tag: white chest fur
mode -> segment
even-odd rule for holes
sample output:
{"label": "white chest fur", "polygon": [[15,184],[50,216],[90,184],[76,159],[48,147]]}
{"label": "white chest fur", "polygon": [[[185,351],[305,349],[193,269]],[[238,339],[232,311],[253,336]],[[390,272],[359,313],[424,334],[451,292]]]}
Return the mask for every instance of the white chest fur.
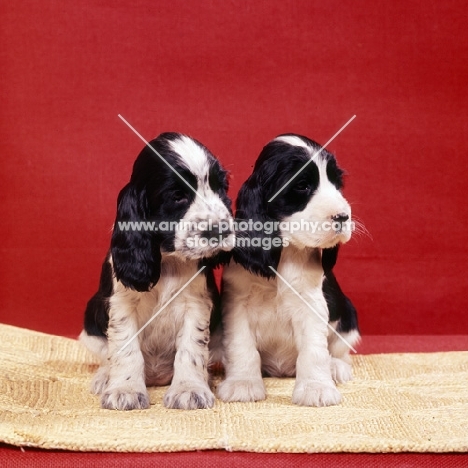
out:
{"label": "white chest fur", "polygon": [[[317,332],[323,336],[324,321],[328,320],[328,313],[322,292],[323,272],[320,263],[319,251],[312,249],[300,250],[290,246],[284,249],[278,268],[279,277],[268,280],[249,273],[238,265],[232,264],[226,269],[224,277],[226,293],[224,304],[224,320],[229,322],[229,327],[236,327],[236,316],[243,314],[248,322],[250,331],[260,354],[263,372],[269,375],[282,376],[295,376],[298,352],[297,345],[297,328],[293,324],[319,314],[322,318],[322,324],[318,317],[312,317],[313,322],[317,321]],[[229,300],[230,295],[236,297],[235,303]],[[238,281],[242,274],[244,280]],[[230,278],[236,279],[231,283]]]}

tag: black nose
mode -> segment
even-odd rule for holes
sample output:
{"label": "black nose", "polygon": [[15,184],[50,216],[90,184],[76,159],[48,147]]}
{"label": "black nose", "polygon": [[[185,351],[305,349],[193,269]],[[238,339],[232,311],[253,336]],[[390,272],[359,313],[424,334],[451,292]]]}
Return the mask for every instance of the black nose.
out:
{"label": "black nose", "polygon": [[218,238],[220,235],[222,238],[226,238],[233,233],[230,229],[220,229],[218,225],[213,225],[211,230],[209,230],[203,231],[200,235],[200,237],[207,238]]}
{"label": "black nose", "polygon": [[334,222],[338,222],[341,223],[346,222],[349,218],[349,216],[345,213],[340,213],[333,216],[332,215],[332,219]]}

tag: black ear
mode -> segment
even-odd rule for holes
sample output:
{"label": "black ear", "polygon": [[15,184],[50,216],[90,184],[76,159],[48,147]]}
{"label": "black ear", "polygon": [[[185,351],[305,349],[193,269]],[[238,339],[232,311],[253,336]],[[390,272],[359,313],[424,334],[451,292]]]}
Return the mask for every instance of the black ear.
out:
{"label": "black ear", "polygon": [[160,266],[161,258],[160,247],[153,232],[145,230],[138,223],[149,221],[150,215],[145,188],[137,188],[134,184],[130,183],[120,191],[117,203],[117,213],[111,240],[111,252],[114,271],[117,279],[126,287],[139,291],[147,291],[158,282],[160,274]]}
{"label": "black ear", "polygon": [[232,253],[234,260],[252,273],[268,278],[272,278],[276,276],[270,266],[277,270],[281,255],[282,247],[282,239],[275,220],[268,215],[266,184],[259,175],[259,171],[255,171],[240,189],[236,204],[236,221],[237,225],[236,238],[236,245]]}
{"label": "black ear", "polygon": [[329,311],[329,319],[331,323],[339,320],[337,331],[346,333],[355,330],[359,331],[357,315],[357,311],[349,298],[342,291],[332,271],[330,270],[325,272],[325,277],[322,288],[327,304]]}
{"label": "black ear", "polygon": [[338,255],[339,248],[339,244],[334,247],[325,249],[322,249],[322,266],[325,273],[329,272],[333,269],[336,263]]}

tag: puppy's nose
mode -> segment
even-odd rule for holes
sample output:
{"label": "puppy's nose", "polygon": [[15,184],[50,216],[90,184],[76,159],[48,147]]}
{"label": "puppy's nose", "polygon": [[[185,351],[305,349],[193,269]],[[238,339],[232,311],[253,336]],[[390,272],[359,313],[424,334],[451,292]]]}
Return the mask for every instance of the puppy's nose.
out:
{"label": "puppy's nose", "polygon": [[211,238],[216,237],[217,239],[220,235],[223,239],[228,237],[233,233],[231,229],[220,229],[220,228],[217,224],[213,225],[211,230],[207,230],[202,232],[200,236],[201,237],[207,238]]}
{"label": "puppy's nose", "polygon": [[345,213],[338,213],[340,214],[333,215],[332,218],[333,221],[336,222],[342,223],[347,221],[349,219],[349,215]]}

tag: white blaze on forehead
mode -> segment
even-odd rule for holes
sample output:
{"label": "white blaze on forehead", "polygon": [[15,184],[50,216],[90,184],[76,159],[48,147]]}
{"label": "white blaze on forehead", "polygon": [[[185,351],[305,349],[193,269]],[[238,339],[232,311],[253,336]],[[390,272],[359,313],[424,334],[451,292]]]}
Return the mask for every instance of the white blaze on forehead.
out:
{"label": "white blaze on forehead", "polygon": [[278,137],[273,141],[278,141],[294,146],[305,148],[309,154],[311,158],[317,165],[319,169],[321,178],[325,175],[326,177],[326,170],[327,162],[320,152],[312,147],[306,142],[299,137],[294,135],[287,135]]}
{"label": "white blaze on forehead", "polygon": [[297,136],[291,135],[284,135],[286,136],[281,136],[276,138],[275,141],[278,141],[283,142],[292,146],[298,146],[302,147],[306,149],[307,149],[309,153],[311,149],[307,144],[307,143]]}
{"label": "white blaze on forehead", "polygon": [[190,171],[200,180],[204,180],[209,170],[209,165],[207,156],[203,148],[190,138],[184,135],[182,135],[174,141],[170,141],[170,145],[173,151],[177,153],[185,163]]}

